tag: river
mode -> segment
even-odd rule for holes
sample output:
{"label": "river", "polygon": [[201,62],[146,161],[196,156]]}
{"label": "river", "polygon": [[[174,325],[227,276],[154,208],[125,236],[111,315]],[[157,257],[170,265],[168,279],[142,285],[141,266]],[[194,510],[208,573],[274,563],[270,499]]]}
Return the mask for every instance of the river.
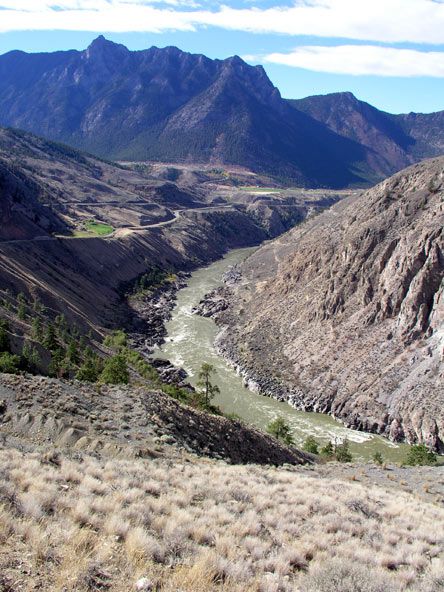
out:
{"label": "river", "polygon": [[376,451],[380,451],[385,459],[395,462],[403,461],[406,453],[406,445],[397,445],[379,436],[348,429],[328,415],[299,411],[287,404],[255,393],[245,387],[242,378],[216,353],[213,344],[219,329],[212,319],[201,317],[191,313],[193,306],[197,305],[204,295],[221,284],[223,275],[231,266],[244,260],[255,248],[231,250],[226,256],[207,267],[199,269],[192,274],[187,286],[178,292],[176,305],[172,313],[172,318],[166,325],[168,335],[162,347],[155,351],[155,356],[169,360],[175,365],[183,367],[188,373],[191,384],[195,385],[199,369],[203,362],[208,362],[216,368],[217,373],[213,381],[219,386],[221,392],[213,401],[226,413],[235,413],[246,422],[263,429],[277,416],[283,416],[290,426],[296,444],[300,446],[310,434],[323,444],[329,440],[348,438],[351,451],[356,459],[368,460]]}

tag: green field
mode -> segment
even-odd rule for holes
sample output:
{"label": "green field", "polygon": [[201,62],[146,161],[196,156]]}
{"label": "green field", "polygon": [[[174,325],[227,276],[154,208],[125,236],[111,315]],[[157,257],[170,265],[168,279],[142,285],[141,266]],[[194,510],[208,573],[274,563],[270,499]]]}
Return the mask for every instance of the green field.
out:
{"label": "green field", "polygon": [[114,231],[113,227],[104,223],[97,222],[93,220],[89,220],[82,225],[81,229],[73,231],[73,236],[79,238],[89,237],[96,236],[106,236],[110,234]]}
{"label": "green field", "polygon": [[281,190],[277,188],[258,187],[252,186],[242,186],[238,188],[238,189],[242,191],[250,192],[267,193],[280,193]]}

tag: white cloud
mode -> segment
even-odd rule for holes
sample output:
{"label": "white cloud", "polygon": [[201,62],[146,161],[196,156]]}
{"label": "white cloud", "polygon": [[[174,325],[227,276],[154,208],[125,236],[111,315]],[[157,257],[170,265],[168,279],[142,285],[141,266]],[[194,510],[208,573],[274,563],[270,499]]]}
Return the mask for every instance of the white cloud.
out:
{"label": "white cloud", "polygon": [[[165,7],[154,7],[152,4],[163,0],[0,0],[0,6],[7,9],[0,12],[0,31],[57,29],[119,32],[140,31],[159,31],[171,29],[192,30],[198,27],[211,25],[228,29],[264,33],[275,33],[293,35],[310,35],[385,42],[410,42],[436,44],[444,43],[444,3],[431,0],[296,0],[293,6],[265,8],[251,7],[242,9],[224,6],[215,11],[196,9],[193,0],[168,0],[164,3],[175,4],[175,11]],[[189,10],[182,10],[179,6],[186,6]]]}
{"label": "white cloud", "polygon": [[407,49],[398,49],[386,47],[370,46],[343,45],[334,47],[316,46],[302,46],[287,54],[283,53],[274,53],[261,57],[265,62],[282,64],[321,72],[341,74],[410,77],[420,76],[437,77],[444,77],[444,52],[425,52]]}

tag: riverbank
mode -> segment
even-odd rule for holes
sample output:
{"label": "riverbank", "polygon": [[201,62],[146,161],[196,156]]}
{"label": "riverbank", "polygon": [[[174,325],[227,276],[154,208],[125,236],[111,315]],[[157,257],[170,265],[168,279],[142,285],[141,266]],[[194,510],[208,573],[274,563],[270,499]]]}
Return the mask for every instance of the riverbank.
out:
{"label": "riverbank", "polygon": [[154,349],[153,356],[159,358],[171,361],[175,366],[184,368],[188,375],[187,380],[195,387],[197,374],[203,362],[211,363],[216,369],[217,373],[214,380],[222,392],[213,401],[226,413],[233,413],[239,416],[246,422],[263,430],[277,416],[282,415],[289,424],[297,446],[301,446],[308,436],[313,436],[322,444],[330,440],[341,440],[347,437],[355,459],[369,460],[377,450],[387,460],[393,462],[403,462],[406,452],[406,445],[398,445],[376,435],[349,429],[328,415],[301,411],[279,400],[258,394],[253,382],[249,383],[250,389],[245,386],[243,377],[237,374],[231,365],[218,353],[215,342],[220,330],[212,318],[198,315],[194,311],[203,297],[217,289],[220,296],[227,286],[221,286],[223,276],[228,279],[228,289],[230,284],[237,281],[238,275],[236,266],[254,252],[257,248],[232,250],[223,258],[208,266],[194,271],[187,280],[187,286],[179,290],[171,318],[166,322],[167,336],[163,345]]}

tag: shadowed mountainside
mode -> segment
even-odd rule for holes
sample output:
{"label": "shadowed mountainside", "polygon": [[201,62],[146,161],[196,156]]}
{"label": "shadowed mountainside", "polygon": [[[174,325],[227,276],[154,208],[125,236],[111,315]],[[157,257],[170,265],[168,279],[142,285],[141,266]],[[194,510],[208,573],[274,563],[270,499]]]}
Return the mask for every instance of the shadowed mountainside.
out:
{"label": "shadowed mountainside", "polygon": [[[253,195],[226,185],[219,189],[218,176],[204,176],[210,182],[191,184],[183,189],[171,182],[150,177],[148,173],[106,162],[71,148],[44,140],[26,132],[0,128],[0,304],[1,315],[11,326],[13,351],[20,354],[24,338],[31,338],[34,312],[31,307],[44,304],[51,319],[61,313],[85,333],[91,329],[97,336],[107,329],[130,325],[134,314],[124,296],[140,276],[155,269],[167,271],[190,270],[221,257],[230,248],[252,246],[285,231],[312,211],[335,202],[341,196],[333,193],[307,192],[292,196],[269,194]],[[92,236],[80,229],[90,219],[114,226],[115,231],[102,238]],[[28,307],[20,320],[15,307],[19,293],[26,301]],[[144,320],[138,331],[150,330]]]}
{"label": "shadowed mountainside", "polygon": [[368,169],[372,171],[375,181],[387,176],[421,159],[444,154],[444,111],[428,114],[418,114],[414,113],[395,115],[384,112],[363,101],[358,100],[352,93],[344,92],[309,97],[302,99],[288,101],[292,106],[317,120],[334,132],[359,144],[367,149],[366,158]]}
{"label": "shadowed mountainside", "polygon": [[173,217],[171,209],[197,207],[203,205],[192,189],[180,190],[175,184],[150,178],[139,172],[104,161],[61,144],[57,144],[18,130],[0,128],[0,206],[2,214],[0,229],[0,240],[25,239],[48,236],[55,233],[68,234],[83,221],[94,218],[116,226],[136,225],[153,223]]}
{"label": "shadowed mountainside", "polygon": [[250,66],[237,56],[221,60],[212,60],[202,55],[189,54],[173,47],[131,51],[100,36],[86,50],[31,54],[16,50],[0,56],[0,124],[24,129],[107,158],[124,160],[205,163],[237,165],[304,186],[344,187],[368,185],[420,159],[443,153],[444,113],[396,115],[384,113],[344,92],[292,101],[283,100],[261,66]]}

